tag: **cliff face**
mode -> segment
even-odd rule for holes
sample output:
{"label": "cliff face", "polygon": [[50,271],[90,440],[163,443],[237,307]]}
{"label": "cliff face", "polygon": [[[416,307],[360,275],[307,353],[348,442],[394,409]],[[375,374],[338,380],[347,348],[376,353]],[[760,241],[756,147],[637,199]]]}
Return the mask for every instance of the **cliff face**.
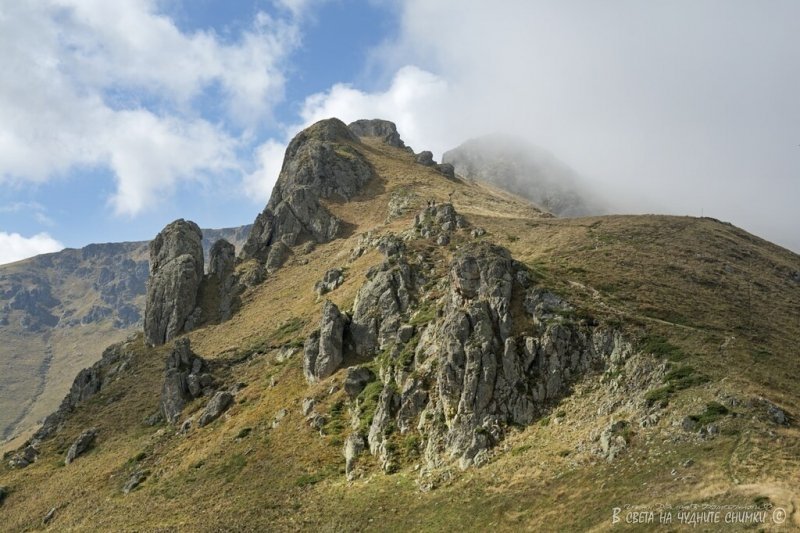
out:
{"label": "cliff face", "polygon": [[[34,529],[45,518],[60,529],[320,530],[421,529],[585,530],[606,528],[610,510],[622,500],[675,509],[697,490],[708,504],[747,506],[756,501],[788,509],[798,505],[797,387],[800,292],[800,257],[717,220],[659,216],[558,219],[491,185],[476,184],[406,147],[390,122],[361,120],[349,127],[328,119],[300,133],[290,145],[279,185],[257,221],[238,262],[231,245],[219,240],[212,248],[211,267],[195,290],[201,316],[160,346],[149,346],[142,332],[106,350],[101,360],[79,373],[63,402],[34,437],[5,457],[0,469],[4,523],[11,530]],[[188,255],[195,278],[199,253],[195,228],[184,222],[187,233],[174,245],[154,244],[154,287],[161,268]],[[164,297],[151,301],[172,311],[184,307],[165,283]]]}

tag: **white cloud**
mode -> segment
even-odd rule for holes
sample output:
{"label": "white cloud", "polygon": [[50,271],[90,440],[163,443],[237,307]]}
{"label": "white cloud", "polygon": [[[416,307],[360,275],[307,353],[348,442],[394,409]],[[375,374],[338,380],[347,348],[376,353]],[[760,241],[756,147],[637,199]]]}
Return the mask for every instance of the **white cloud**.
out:
{"label": "white cloud", "polygon": [[269,198],[273,187],[280,172],[287,143],[272,139],[262,144],[256,149],[255,156],[256,170],[245,177],[243,183],[244,194],[255,203],[263,205]]}
{"label": "white cloud", "polygon": [[[289,53],[300,43],[297,24],[258,13],[251,27],[234,41],[223,40],[211,31],[182,32],[168,17],[158,13],[155,0],[47,0],[40,2],[4,2],[0,10],[0,69],[4,74],[0,79],[0,182],[43,182],[81,167],[104,167],[113,170],[118,188],[109,202],[118,214],[136,215],[173,191],[179,182],[239,168],[235,150],[255,125],[269,119],[273,106],[283,98],[285,80],[281,70]],[[224,112],[221,121],[204,118],[196,103],[198,95],[218,100]]]}
{"label": "white cloud", "polygon": [[52,238],[46,233],[40,233],[31,237],[27,238],[17,233],[9,233],[0,231],[0,264],[4,264],[13,262],[44,253],[56,252],[64,248],[63,244]]}
{"label": "white cloud", "polygon": [[344,84],[335,85],[329,91],[313,95],[307,98],[301,111],[304,126],[325,118],[336,117],[348,123],[363,118],[382,118],[395,122],[404,140],[417,150],[442,150],[446,146],[421,144],[456,135],[452,124],[442,120],[446,116],[441,113],[441,105],[454,97],[446,81],[440,77],[414,66],[407,66],[397,70],[387,90],[370,93],[358,90]]}
{"label": "white cloud", "polygon": [[800,213],[795,204],[800,195],[798,135],[800,120],[800,37],[795,22],[800,19],[800,4],[783,0],[765,6],[742,0],[719,3],[682,0],[671,2],[543,2],[528,0],[489,3],[472,0],[407,0],[400,5],[401,21],[397,39],[374,51],[372,69],[389,73],[390,87],[367,92],[340,85],[307,100],[303,112],[304,121],[335,115],[345,119],[382,117],[396,121],[402,135],[416,150],[431,149],[436,155],[474,135],[498,132],[513,133],[547,149],[588,178],[623,211],[700,215],[701,210],[800,251]]}

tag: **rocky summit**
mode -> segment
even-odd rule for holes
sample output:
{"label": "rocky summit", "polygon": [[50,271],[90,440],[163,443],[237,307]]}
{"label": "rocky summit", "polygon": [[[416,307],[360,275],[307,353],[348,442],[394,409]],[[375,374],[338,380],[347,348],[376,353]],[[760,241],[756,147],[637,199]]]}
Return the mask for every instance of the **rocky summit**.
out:
{"label": "rocky summit", "polygon": [[[287,148],[281,172],[266,208],[256,219],[241,254],[243,259],[267,260],[277,247],[292,246],[307,241],[320,243],[332,240],[340,230],[341,222],[320,203],[324,199],[350,200],[372,177],[373,171],[371,165],[356,147],[360,142],[356,134],[342,122],[335,118],[315,124],[295,137]],[[285,253],[280,253],[280,259],[270,262],[277,268],[285,259]]]}
{"label": "rocky summit", "polygon": [[[507,183],[464,168],[484,157],[466,145],[439,165],[430,151],[413,152],[390,121],[370,119],[349,124],[329,118],[304,129],[289,143],[277,185],[237,256],[235,244],[218,236],[204,247],[198,225],[181,219],[166,226],[149,247],[147,290],[142,331],[107,348],[100,359],[77,374],[59,408],[30,436],[9,446],[0,469],[0,508],[6,529],[247,531],[416,530],[584,531],[610,529],[616,508],[693,512],[690,504],[783,518],[785,531],[799,528],[797,483],[800,461],[797,342],[800,336],[799,256],[715,219],[664,216],[554,217],[588,205],[568,195],[549,205],[511,194]],[[20,309],[35,310],[44,324],[57,296],[31,288],[14,290],[13,318]]]}

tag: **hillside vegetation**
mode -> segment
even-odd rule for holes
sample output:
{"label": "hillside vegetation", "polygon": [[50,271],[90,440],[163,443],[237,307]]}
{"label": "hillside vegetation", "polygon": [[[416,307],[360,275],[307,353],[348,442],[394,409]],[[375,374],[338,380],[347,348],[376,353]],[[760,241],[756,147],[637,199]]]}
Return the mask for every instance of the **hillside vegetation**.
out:
{"label": "hillside vegetation", "polygon": [[[800,458],[799,401],[800,256],[709,217],[623,216],[560,219],[541,213],[526,200],[487,184],[448,177],[435,167],[418,164],[413,153],[372,135],[346,145],[368,161],[375,175],[351,200],[323,199],[323,206],[342,223],[334,241],[295,245],[281,267],[244,290],[241,308],[230,320],[185,333],[194,352],[209,362],[218,381],[237,386],[234,405],[204,428],[148,422],[158,412],[166,358],[174,346],[147,347],[140,333],[124,345],[127,368],[70,414],[59,431],[40,443],[37,461],[22,470],[0,465],[0,484],[9,488],[0,512],[6,530],[207,531],[451,531],[575,531],[612,529],[612,509],[719,505],[771,510],[764,528],[782,531],[800,527]],[[302,346],[318,326],[326,299],[348,313],[384,256],[372,243],[382,235],[407,233],[430,201],[452,205],[470,226],[442,245],[422,236],[407,239],[405,255],[415,268],[424,268],[427,281],[408,320],[418,331],[439,326],[448,311],[438,307],[452,288],[445,279],[465,251],[493,244],[506,248],[536,286],[566,301],[552,320],[576,331],[613,331],[631,345],[629,359],[599,364],[571,378],[566,394],[542,403],[530,424],[509,424],[480,461],[465,469],[445,458],[433,469],[419,432],[386,431],[380,454],[361,453],[353,476],[346,475],[343,448],[353,428],[353,408],[368,427],[382,389],[368,386],[352,401],[343,387],[348,366],[363,365],[381,373],[390,351],[375,358],[349,354],[333,374],[310,384],[304,375]],[[90,427],[98,428],[97,443],[84,455],[65,467],[64,456],[77,436]],[[516,291],[510,300],[516,336],[533,332]],[[321,297],[313,288],[331,268],[343,271],[343,284]],[[181,420],[200,414],[209,399],[200,397],[185,406]],[[787,524],[771,524],[773,506],[787,510]],[[145,479],[127,495],[121,489],[136,472]],[[313,398],[319,424],[305,412],[305,400]],[[239,276],[246,277],[254,262],[238,264]],[[751,525],[733,525],[727,530],[752,529]],[[613,529],[636,528],[622,522]]]}

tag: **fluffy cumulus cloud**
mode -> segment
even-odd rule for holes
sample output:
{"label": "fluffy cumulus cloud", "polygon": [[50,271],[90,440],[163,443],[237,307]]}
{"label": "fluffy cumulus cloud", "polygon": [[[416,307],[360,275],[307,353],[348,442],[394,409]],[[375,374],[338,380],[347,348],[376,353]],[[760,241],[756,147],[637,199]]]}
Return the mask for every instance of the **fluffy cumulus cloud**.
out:
{"label": "fluffy cumulus cloud", "polygon": [[[380,117],[397,121],[402,136],[417,150],[430,149],[437,155],[472,136],[498,132],[513,133],[547,149],[583,174],[622,212],[661,212],[718,217],[800,251],[796,229],[800,224],[796,201],[800,196],[800,151],[797,125],[800,121],[800,37],[795,22],[800,19],[800,3],[782,0],[763,5],[741,0],[720,3],[683,0],[665,3],[639,2],[544,2],[525,0],[489,3],[475,0],[408,0],[399,5],[400,27],[397,37],[373,52],[373,71],[388,73],[388,86],[366,91],[342,84],[307,99],[301,113],[303,125],[331,115],[346,119]],[[262,180],[274,179],[274,169],[260,174]]]}
{"label": "fluffy cumulus cloud", "polygon": [[269,198],[280,171],[282,164],[287,142],[283,140],[270,139],[259,146],[255,151],[254,155],[256,170],[246,176],[243,182],[244,192],[253,203],[263,205]]}
{"label": "fluffy cumulus cloud", "polygon": [[384,118],[395,122],[405,141],[418,149],[433,149],[440,150],[446,147],[438,145],[419,147],[420,143],[445,139],[452,134],[452,125],[444,122],[445,115],[440,112],[442,103],[454,97],[448,85],[447,81],[438,76],[414,66],[405,66],[397,71],[388,88],[382,91],[372,92],[365,92],[344,84],[335,85],[329,91],[310,96],[305,101],[301,113],[304,126],[325,118],[336,117],[348,123],[363,118]]}
{"label": "fluffy cumulus cloud", "polygon": [[[273,106],[283,98],[285,80],[282,71],[283,62],[299,41],[298,27],[290,19],[276,19],[259,12],[250,28],[233,40],[224,40],[210,31],[182,32],[171,19],[159,13],[154,0],[44,0],[37,2],[3,2],[0,8],[0,68],[5,73],[0,79],[0,183],[42,182],[81,168],[108,168],[113,172],[118,188],[109,202],[118,214],[138,214],[182,181],[239,172],[240,163],[234,152],[258,121],[269,119]],[[200,112],[196,101],[203,98],[216,100],[221,112],[213,120]]]}
{"label": "fluffy cumulus cloud", "polygon": [[27,238],[17,233],[9,233],[0,231],[0,265],[13,262],[36,255],[45,253],[56,252],[64,248],[63,244],[54,239],[46,233],[41,233]]}

